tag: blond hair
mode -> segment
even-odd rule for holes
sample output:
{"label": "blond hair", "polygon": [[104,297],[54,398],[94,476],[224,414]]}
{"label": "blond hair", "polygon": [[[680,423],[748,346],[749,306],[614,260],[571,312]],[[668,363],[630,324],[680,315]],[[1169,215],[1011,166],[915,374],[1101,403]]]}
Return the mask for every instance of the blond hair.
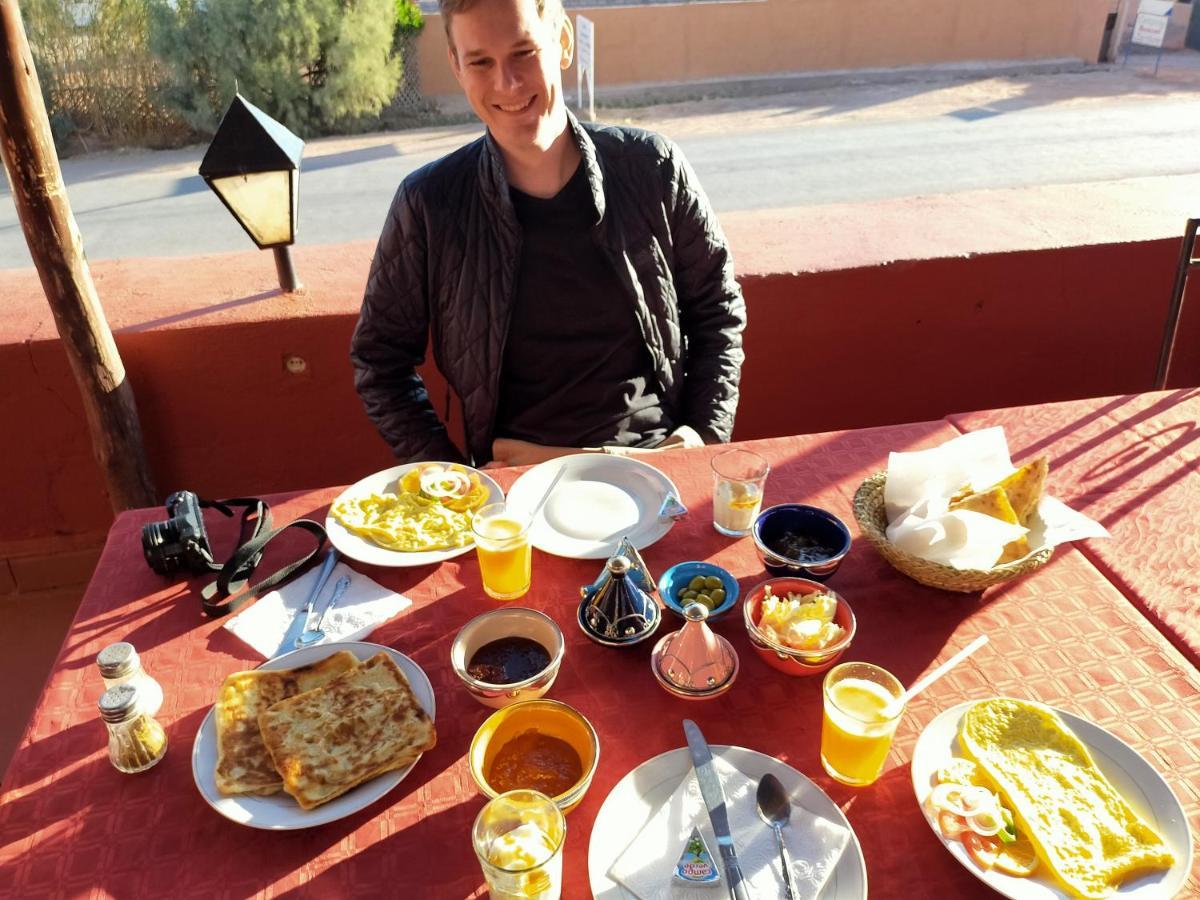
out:
{"label": "blond hair", "polygon": [[[451,19],[454,14],[467,11],[477,4],[480,0],[438,0],[438,10],[442,18],[448,44],[453,48],[453,42],[450,31],[451,25]],[[534,0],[540,18],[544,21],[557,21],[566,14],[561,0]]]}

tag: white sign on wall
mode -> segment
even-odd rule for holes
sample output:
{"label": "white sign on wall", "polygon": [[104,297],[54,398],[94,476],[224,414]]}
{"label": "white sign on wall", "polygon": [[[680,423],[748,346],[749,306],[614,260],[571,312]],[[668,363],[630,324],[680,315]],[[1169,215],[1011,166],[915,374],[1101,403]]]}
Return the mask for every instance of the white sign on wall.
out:
{"label": "white sign on wall", "polygon": [[1149,13],[1139,13],[1136,18],[1131,42],[1135,44],[1158,48],[1163,46],[1167,30],[1168,17]]}
{"label": "white sign on wall", "polygon": [[585,70],[587,76],[589,100],[588,104],[589,118],[595,122],[594,97],[595,48],[594,35],[594,22],[581,15],[576,15],[575,42],[577,78],[577,107],[582,110],[583,106],[583,83]]}

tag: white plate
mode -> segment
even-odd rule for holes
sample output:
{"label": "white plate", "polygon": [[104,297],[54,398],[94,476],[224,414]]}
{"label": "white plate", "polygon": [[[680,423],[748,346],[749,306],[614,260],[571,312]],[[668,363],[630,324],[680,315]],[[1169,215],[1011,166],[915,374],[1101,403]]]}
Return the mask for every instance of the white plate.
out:
{"label": "white plate", "polygon": [[[639,765],[616,784],[603,803],[593,825],[588,855],[590,886],[596,900],[635,900],[634,896],[608,877],[607,872],[648,820],[671,796],[692,769],[692,761],[688,748],[680,748],[659,755]],[[710,745],[712,752],[755,781],[770,771],[778,778],[792,799],[813,812],[840,824],[850,830],[850,839],[821,895],[822,900],[864,900],[867,896],[867,874],[860,844],[844,814],[820,788],[791,766],[759,752],[735,746]]]}
{"label": "white plate", "polygon": [[670,530],[674,520],[658,515],[664,499],[669,494],[678,497],[678,490],[669,478],[653,466],[632,458],[599,454],[579,454],[546,461],[523,473],[510,488],[507,502],[514,509],[533,510],[561,467],[565,472],[530,529],[531,543],[540,550],[558,556],[577,559],[601,559],[609,557],[622,537],[628,536],[635,547],[640,550],[656,542]]}
{"label": "white plate", "polygon": [[[1126,881],[1114,895],[1123,898],[1154,898],[1173,897],[1187,880],[1192,860],[1192,840],[1186,816],[1177,798],[1161,777],[1140,754],[1112,734],[1078,716],[1051,707],[1088,749],[1098,767],[1134,810],[1162,835],[1177,860],[1170,869]],[[955,756],[963,756],[957,736],[961,718],[974,702],[966,702],[944,711],[926,726],[917,742],[912,759],[911,770],[914,789],[918,802],[925,812],[924,801],[935,783],[937,769]],[[974,875],[994,890],[1011,900],[1054,900],[1070,897],[1043,874],[1020,878],[993,871],[983,871],[970,859],[961,841],[944,839],[934,820],[926,813],[927,822],[952,855]]]}
{"label": "white plate", "polygon": [[[214,707],[209,711],[197,732],[192,753],[192,769],[195,782],[204,799],[219,813],[237,823],[265,830],[291,830],[317,826],[345,817],[366,807],[390,791],[402,781],[415,764],[385,773],[312,810],[304,810],[285,792],[267,796],[243,795],[224,796],[217,788],[215,780],[217,749]],[[269,670],[295,668],[321,660],[340,650],[349,650],[361,662],[381,651],[388,653],[404,673],[418,701],[431,718],[435,718],[435,699],[430,681],[420,667],[405,655],[388,647],[366,642],[342,642],[300,649],[269,660],[258,668]]]}
{"label": "white plate", "polygon": [[[367,564],[391,567],[408,567],[435,564],[464,554],[474,549],[474,544],[444,550],[407,552],[391,550],[349,531],[327,514],[325,528],[332,544],[345,556]],[[433,463],[427,462],[399,465],[368,476],[347,488],[335,499],[334,504],[344,498],[393,491],[399,478],[414,468]],[[487,503],[504,501],[503,491],[495,481],[483,472],[464,466],[466,472],[478,475],[489,494]]]}

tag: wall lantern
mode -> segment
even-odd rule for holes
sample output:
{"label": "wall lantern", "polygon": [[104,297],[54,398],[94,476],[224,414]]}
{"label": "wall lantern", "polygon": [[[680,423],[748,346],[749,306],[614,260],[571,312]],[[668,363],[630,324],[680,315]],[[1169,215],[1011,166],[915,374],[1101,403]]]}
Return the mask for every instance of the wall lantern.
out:
{"label": "wall lantern", "polygon": [[237,94],[227,110],[200,165],[199,173],[259,248],[273,248],[281,290],[292,292],[300,287],[291,259],[290,247],[295,238],[298,216],[298,185],[300,162],[304,142],[284,126]]}

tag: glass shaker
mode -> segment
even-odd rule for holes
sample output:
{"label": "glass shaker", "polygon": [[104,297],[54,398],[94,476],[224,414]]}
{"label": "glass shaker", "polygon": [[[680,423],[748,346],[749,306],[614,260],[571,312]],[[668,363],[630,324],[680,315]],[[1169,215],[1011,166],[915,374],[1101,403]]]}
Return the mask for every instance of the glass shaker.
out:
{"label": "glass shaker", "polygon": [[167,744],[165,731],[155,718],[142,710],[138,687],[127,683],[107,690],[101,697],[98,704],[100,715],[108,730],[108,747],[110,760],[115,768],[126,773],[142,772],[154,766],[165,755]]}
{"label": "glass shaker", "polygon": [[127,642],[118,642],[108,646],[99,653],[96,660],[106,690],[124,684],[133,684],[137,687],[143,712],[153,716],[160,710],[163,702],[163,692],[159,683],[144,670],[139,656],[133,645]]}

